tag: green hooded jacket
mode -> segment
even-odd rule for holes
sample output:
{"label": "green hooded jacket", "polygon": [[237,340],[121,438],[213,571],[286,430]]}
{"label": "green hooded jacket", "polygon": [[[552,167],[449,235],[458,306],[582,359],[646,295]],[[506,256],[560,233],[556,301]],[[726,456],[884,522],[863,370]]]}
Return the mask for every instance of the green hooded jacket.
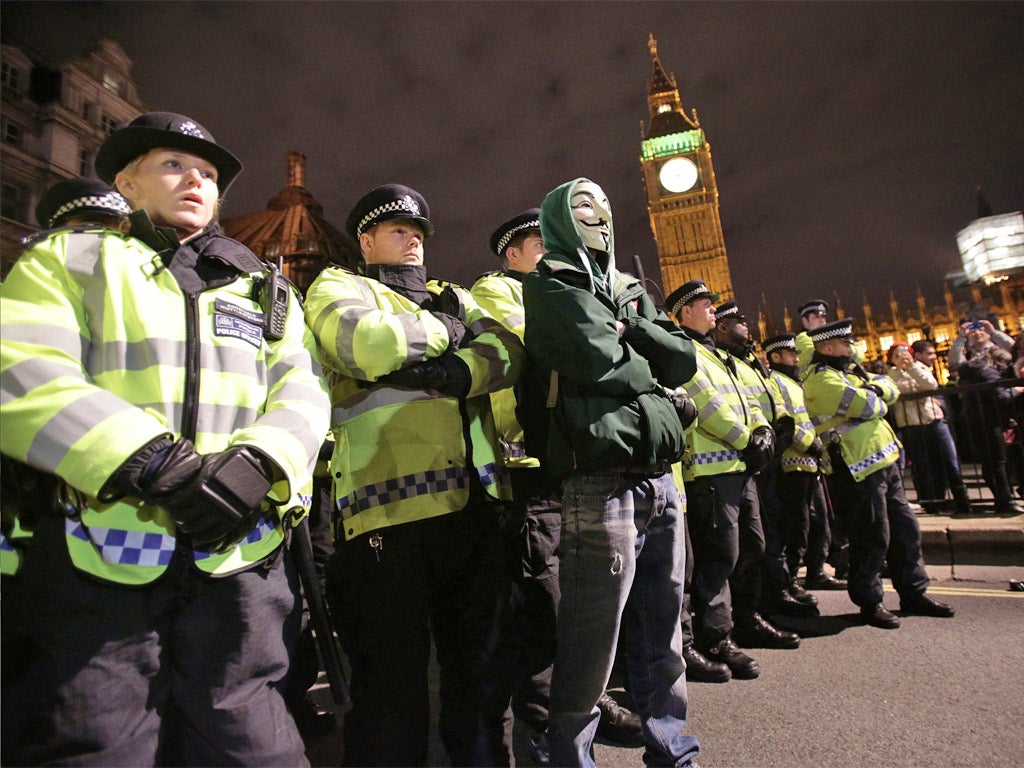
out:
{"label": "green hooded jacket", "polygon": [[685,434],[667,391],[678,388],[694,376],[696,369],[694,345],[650,299],[638,280],[615,270],[613,231],[608,252],[588,252],[576,230],[569,200],[570,191],[582,178],[561,185],[546,196],[541,209],[540,222],[546,253],[535,271],[524,279],[525,343],[529,361],[521,410],[530,411],[523,419],[529,449],[555,477],[573,472],[626,468],[640,470],[678,461],[685,449]]}

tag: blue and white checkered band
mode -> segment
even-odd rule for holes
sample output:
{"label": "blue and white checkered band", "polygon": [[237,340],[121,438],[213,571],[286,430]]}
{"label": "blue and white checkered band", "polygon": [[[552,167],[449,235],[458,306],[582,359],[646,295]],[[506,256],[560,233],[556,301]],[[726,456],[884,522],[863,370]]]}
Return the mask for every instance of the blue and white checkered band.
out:
{"label": "blue and white checkered band", "polygon": [[183,122],[179,127],[179,132],[200,139],[207,139],[195,123],[191,121]]}
{"label": "blue and white checkered band", "polygon": [[810,305],[804,307],[801,313],[802,316],[812,313],[827,314],[827,309],[825,305],[821,303]]}
{"label": "blue and white checkered band", "polygon": [[734,316],[739,316],[740,314],[739,310],[737,306],[733,306],[724,310],[718,311],[716,309],[716,319],[720,319],[727,318]]}
{"label": "blue and white checkered band", "polygon": [[502,254],[510,241],[519,233],[523,231],[532,229],[536,230],[540,230],[539,218],[538,220],[528,221],[510,229],[498,240],[497,247],[498,254]]}
{"label": "blue and white checkered band", "polygon": [[48,226],[53,227],[57,219],[72,211],[83,208],[96,208],[109,209],[109,215],[117,215],[126,216],[130,214],[131,210],[126,200],[118,192],[111,192],[103,195],[82,197],[69,201],[56,210],[49,220]]}
{"label": "blue and white checkered band", "polygon": [[375,220],[382,215],[395,212],[407,213],[413,217],[420,217],[421,213],[419,205],[413,197],[409,195],[403,195],[402,197],[391,201],[370,211],[361,219],[357,228],[357,235],[361,234],[370,226],[376,222]]}
{"label": "blue and white checkered band", "polygon": [[809,335],[812,341],[816,343],[834,338],[846,338],[852,336],[852,324],[845,324],[834,328],[827,328],[824,330],[810,332]]}
{"label": "blue and white checkered band", "polygon": [[704,285],[696,288],[681,296],[674,304],[670,310],[673,315],[678,312],[681,307],[700,295],[712,295],[708,288]]}
{"label": "blue and white checkered band", "polygon": [[766,354],[781,349],[788,349],[796,351],[796,347],[795,340],[791,338],[787,338],[772,342],[766,343],[762,345],[763,349]]}

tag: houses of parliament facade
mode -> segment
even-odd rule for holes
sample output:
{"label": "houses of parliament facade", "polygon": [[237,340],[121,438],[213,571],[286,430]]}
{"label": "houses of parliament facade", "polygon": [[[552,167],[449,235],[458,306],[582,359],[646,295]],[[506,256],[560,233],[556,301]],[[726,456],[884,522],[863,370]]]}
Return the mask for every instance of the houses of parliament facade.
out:
{"label": "houses of parliament facade", "polygon": [[[37,230],[32,213],[43,191],[61,178],[92,175],[92,158],[105,136],[146,110],[132,76],[132,62],[117,43],[104,39],[92,55],[56,65],[36,61],[14,44],[2,46],[2,131],[0,135],[0,165],[2,169],[2,248],[0,252],[0,277],[4,276],[20,252],[20,238]],[[675,78],[662,66],[653,35],[648,42],[652,66],[648,89],[649,119],[641,143],[640,162],[651,228],[657,249],[663,296],[693,277],[701,277],[727,300],[734,297],[710,145],[694,109],[686,113]],[[866,342],[865,359],[880,358],[895,341],[933,340],[942,354],[956,336],[961,317],[984,315],[1013,335],[1024,329],[1024,219],[1020,212],[993,216],[979,195],[978,218],[957,235],[965,270],[947,277],[941,304],[929,304],[919,289],[914,306],[901,306],[893,295],[887,307],[844,306],[837,295],[806,296],[830,301],[832,318],[848,316],[854,320],[856,334]],[[359,258],[357,245],[325,218],[322,207],[305,186],[305,157],[298,151],[285,153],[283,186],[264,209],[223,220],[224,232],[246,244],[258,256],[281,265],[286,276],[303,291],[328,262],[354,268]],[[762,302],[756,317],[759,338],[802,328],[785,306],[781,320]],[[997,241],[1005,246],[1001,253],[967,256]],[[998,224],[1001,234],[990,234]]]}

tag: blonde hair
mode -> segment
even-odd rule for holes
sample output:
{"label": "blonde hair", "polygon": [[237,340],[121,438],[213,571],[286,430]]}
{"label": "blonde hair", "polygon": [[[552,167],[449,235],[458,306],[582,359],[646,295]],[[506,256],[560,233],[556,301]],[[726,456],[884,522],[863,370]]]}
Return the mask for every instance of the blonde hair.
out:
{"label": "blonde hair", "polygon": [[[138,207],[125,191],[120,188],[119,181],[123,174],[132,178],[136,176],[138,169],[147,158],[154,153],[167,150],[172,148],[158,147],[150,150],[138,156],[124,166],[115,176],[113,186],[125,199],[133,211],[138,209]],[[211,218],[211,222],[217,220],[224,201],[223,195],[219,195]]]}

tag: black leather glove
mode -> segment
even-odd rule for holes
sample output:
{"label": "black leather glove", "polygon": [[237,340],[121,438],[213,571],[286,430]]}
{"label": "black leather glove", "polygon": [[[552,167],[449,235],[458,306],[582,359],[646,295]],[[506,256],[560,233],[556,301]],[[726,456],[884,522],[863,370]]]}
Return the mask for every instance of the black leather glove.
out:
{"label": "black leather glove", "polygon": [[238,543],[252,530],[261,511],[261,505],[272,485],[274,474],[273,463],[259,451],[249,446],[239,445],[218,453],[202,456],[202,468],[185,484],[164,498],[154,500],[167,511],[180,531],[189,535],[194,546],[212,551],[223,551]]}
{"label": "black leather glove", "polygon": [[824,453],[824,446],[821,440],[816,436],[809,447],[806,450],[806,454],[816,459],[820,459]]}
{"label": "black leather glove", "polygon": [[675,410],[681,426],[685,430],[697,419],[698,413],[697,409],[689,395],[685,391],[680,389],[668,393],[667,395]]}
{"label": "black leather glove", "polygon": [[444,324],[448,332],[450,341],[448,350],[456,350],[461,348],[468,334],[468,330],[464,323],[457,317],[447,314],[439,312],[431,312],[432,316]]}
{"label": "black leather glove", "polygon": [[420,363],[413,364],[392,372],[378,379],[378,383],[382,383],[392,386],[399,386],[411,389],[431,389],[453,397],[464,397],[468,394],[471,383],[470,373],[466,364],[454,355],[446,354],[440,357]]}
{"label": "black leather glove", "polygon": [[865,388],[880,397],[884,397],[884,393],[881,387],[877,385],[873,384],[866,384]]}
{"label": "black leather glove", "polygon": [[774,432],[770,427],[763,425],[753,429],[748,445],[741,452],[741,458],[745,462],[748,472],[755,475],[761,472],[770,465],[774,455]]}
{"label": "black leather glove", "polygon": [[195,452],[193,444],[185,438],[174,441],[167,435],[155,439],[137,451],[110,477],[98,495],[100,501],[109,502],[123,496],[132,496],[149,503],[158,503],[158,499],[176,490],[194,477],[199,472],[202,465],[202,457]]}
{"label": "black leather glove", "polygon": [[774,425],[775,441],[775,452],[781,452],[793,445],[795,434],[795,423],[792,417],[788,415],[785,415],[776,420]]}

